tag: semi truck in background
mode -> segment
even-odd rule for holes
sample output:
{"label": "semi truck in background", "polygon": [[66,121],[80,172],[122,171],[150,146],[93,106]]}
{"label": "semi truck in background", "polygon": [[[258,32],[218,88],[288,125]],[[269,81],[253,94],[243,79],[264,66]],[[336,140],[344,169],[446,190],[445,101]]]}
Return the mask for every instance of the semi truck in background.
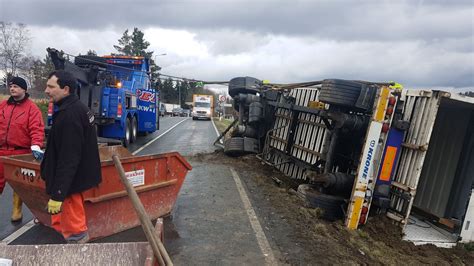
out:
{"label": "semi truck in background", "polygon": [[172,115],[173,108],[174,109],[180,107],[178,104],[165,103],[161,103],[164,105],[165,113],[167,115]]}
{"label": "semi truck in background", "polygon": [[213,114],[214,106],[214,102],[213,95],[193,94],[193,101],[192,116],[193,120],[202,119],[212,120],[211,119]]}
{"label": "semi truck in background", "polygon": [[[119,56],[115,55],[105,56],[76,56],[73,63],[65,58],[62,52],[52,48],[47,49],[56,70],[65,70],[73,74],[77,80],[78,87],[76,91],[81,101],[93,112],[98,136],[105,138],[119,139],[126,146],[136,141],[138,135],[152,133],[159,129],[159,116],[157,91],[151,87],[149,58],[137,56]],[[51,126],[53,122],[53,114],[55,107],[51,101],[48,110],[48,121],[47,126]]]}

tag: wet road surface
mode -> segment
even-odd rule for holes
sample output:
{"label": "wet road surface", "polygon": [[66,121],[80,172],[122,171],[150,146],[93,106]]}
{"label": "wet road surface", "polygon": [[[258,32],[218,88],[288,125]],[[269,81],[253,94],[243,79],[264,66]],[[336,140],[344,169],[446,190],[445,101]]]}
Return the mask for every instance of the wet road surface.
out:
{"label": "wet road surface", "polygon": [[[225,166],[213,165],[190,161],[194,169],[188,174],[184,183],[172,214],[165,219],[165,245],[175,265],[200,264],[256,264],[260,265],[265,263],[265,257],[262,253],[253,226],[249,220],[248,212],[245,208],[229,168]],[[172,117],[166,117],[161,120],[160,130],[152,134],[139,138],[137,142],[129,147],[130,151],[143,155],[176,151],[185,156],[189,156],[201,153],[213,152],[216,148],[212,144],[218,135],[211,121],[195,121],[190,118]],[[51,229],[41,225],[36,225],[10,244],[45,244],[64,243],[60,236]],[[143,230],[139,227],[94,242],[117,242],[146,241]],[[0,202],[3,206],[11,204],[8,195],[2,195]],[[0,239],[17,228],[7,226]],[[2,225],[10,223],[9,219],[5,219],[2,211]],[[24,222],[28,222],[31,215],[26,211]]]}

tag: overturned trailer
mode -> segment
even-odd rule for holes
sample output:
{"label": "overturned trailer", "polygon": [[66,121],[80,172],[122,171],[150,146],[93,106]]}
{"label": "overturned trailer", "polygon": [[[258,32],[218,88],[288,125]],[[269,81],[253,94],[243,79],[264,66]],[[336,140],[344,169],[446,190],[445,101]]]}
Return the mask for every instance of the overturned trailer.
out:
{"label": "overturned trailer", "polygon": [[254,78],[240,77],[229,81],[229,93],[234,99],[234,107],[239,113],[239,119],[225,143],[225,153],[232,155],[253,153],[288,176],[301,181],[298,191],[314,206],[325,210],[324,217],[331,220],[344,218],[347,227],[353,229],[366,222],[370,210],[384,213],[402,226],[408,240],[418,243],[434,243],[440,246],[450,246],[458,241],[469,242],[474,240],[474,201],[473,197],[474,161],[474,99],[447,92],[430,90],[402,90],[397,84],[341,80],[334,79],[290,85],[265,84]]}

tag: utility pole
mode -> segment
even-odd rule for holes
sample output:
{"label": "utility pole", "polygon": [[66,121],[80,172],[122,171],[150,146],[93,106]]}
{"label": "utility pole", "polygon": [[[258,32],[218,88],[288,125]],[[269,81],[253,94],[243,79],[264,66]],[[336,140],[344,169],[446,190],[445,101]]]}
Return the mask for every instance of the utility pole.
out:
{"label": "utility pole", "polygon": [[179,107],[181,107],[181,90],[180,89],[181,85],[176,86],[178,87],[179,96],[178,101]]}

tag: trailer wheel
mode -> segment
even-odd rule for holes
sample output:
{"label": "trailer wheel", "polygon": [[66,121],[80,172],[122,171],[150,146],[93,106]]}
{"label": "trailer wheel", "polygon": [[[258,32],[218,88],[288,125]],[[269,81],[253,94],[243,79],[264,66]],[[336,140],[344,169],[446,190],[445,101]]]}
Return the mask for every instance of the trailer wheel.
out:
{"label": "trailer wheel", "polygon": [[122,141],[124,146],[127,147],[130,145],[131,141],[131,128],[130,121],[127,117],[125,127],[125,135]]}
{"label": "trailer wheel", "polygon": [[138,126],[136,117],[132,117],[131,124],[132,129],[131,130],[131,137],[130,141],[131,143],[135,143],[136,139],[137,141],[137,136]]}
{"label": "trailer wheel", "polygon": [[244,139],[241,137],[233,137],[225,141],[224,146],[224,153],[230,156],[239,156],[245,154],[244,145]]}
{"label": "trailer wheel", "polygon": [[322,210],[321,218],[326,220],[333,221],[340,219],[344,217],[344,211],[346,207],[346,201],[341,197],[330,195],[324,194],[316,190],[307,184],[303,184],[298,186],[298,192],[304,196],[309,206],[313,208],[318,208]]}
{"label": "trailer wheel", "polygon": [[319,99],[322,102],[335,105],[347,107],[355,107],[357,101],[364,85],[360,83],[352,81],[336,79],[326,79],[328,80],[323,80],[320,92]]}
{"label": "trailer wheel", "polygon": [[231,97],[233,97],[239,94],[240,93],[256,94],[256,93],[260,92],[261,81],[255,78],[251,77],[238,77],[231,79],[229,82],[228,88],[228,92]]}

